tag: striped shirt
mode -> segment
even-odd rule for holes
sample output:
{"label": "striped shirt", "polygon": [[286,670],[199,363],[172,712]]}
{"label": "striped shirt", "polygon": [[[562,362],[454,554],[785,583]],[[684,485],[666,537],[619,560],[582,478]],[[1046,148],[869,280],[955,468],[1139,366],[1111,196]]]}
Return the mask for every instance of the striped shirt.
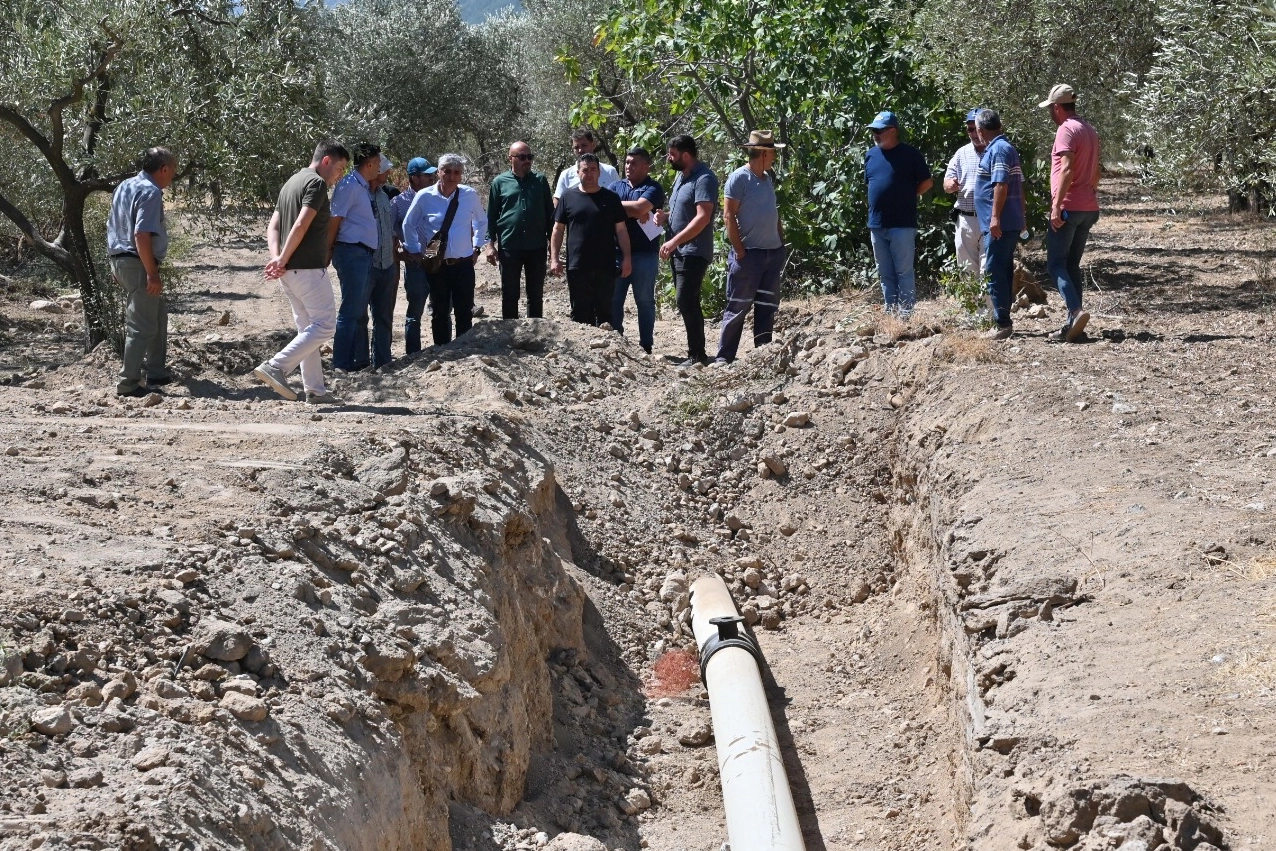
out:
{"label": "striped shirt", "polygon": [[1007,233],[1017,233],[1023,229],[1025,222],[1023,180],[1019,154],[1003,134],[996,137],[987,147],[980,161],[976,182],[975,195],[976,209],[982,232],[989,233],[993,207],[993,191],[996,184],[1006,184],[1007,196],[1000,214],[1000,228]]}
{"label": "striped shirt", "polygon": [[976,150],[972,141],[960,148],[950,160],[944,175],[945,179],[954,179],[958,181],[959,187],[956,199],[957,208],[968,213],[974,212],[975,206],[974,196],[976,179],[981,155]]}

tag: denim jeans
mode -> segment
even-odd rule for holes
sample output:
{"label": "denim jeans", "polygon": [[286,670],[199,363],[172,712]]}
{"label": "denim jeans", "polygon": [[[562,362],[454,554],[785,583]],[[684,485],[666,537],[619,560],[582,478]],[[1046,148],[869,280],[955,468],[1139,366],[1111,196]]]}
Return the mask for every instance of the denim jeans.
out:
{"label": "denim jeans", "polygon": [[1010,313],[1013,299],[1014,256],[1019,236],[1018,232],[1005,231],[1000,238],[993,238],[990,232],[982,235],[984,260],[983,274],[988,292],[992,300],[994,316],[997,326],[1008,327],[1012,325]]}
{"label": "denim jeans", "polygon": [[701,303],[701,295],[702,285],[709,266],[709,258],[693,255],[684,256],[675,253],[671,258],[671,266],[675,287],[677,308],[684,322],[688,348],[688,354],[691,359],[702,359],[706,357],[705,347],[704,318]]}
{"label": "denim jeans", "polygon": [[430,297],[432,308],[431,322],[434,345],[443,345],[453,340],[452,312],[456,316],[455,330],[457,338],[472,328],[472,314],[475,290],[475,267],[469,259],[463,259],[460,263],[445,265],[436,273],[429,276]]}
{"label": "denim jeans", "polygon": [[737,257],[733,248],[728,255],[727,288],[727,303],[722,320],[718,358],[732,361],[736,357],[744,325],[751,307],[753,311],[753,341],[755,347],[771,342],[775,314],[778,310],[780,294],[780,280],[787,254],[784,248],[770,249],[747,249],[743,258]]}
{"label": "denim jeans", "polygon": [[1090,230],[1100,217],[1099,211],[1065,211],[1066,217],[1060,229],[1049,228],[1046,237],[1047,259],[1047,272],[1054,281],[1067,307],[1070,317],[1081,310],[1083,278],[1080,265]]}
{"label": "denim jeans", "polygon": [[623,334],[623,323],[627,294],[632,284],[637,311],[639,341],[644,350],[650,352],[654,341],[655,303],[655,284],[659,268],[659,256],[657,251],[635,253],[631,254],[631,274],[628,278],[618,277],[615,282],[612,304],[611,323],[615,331]]}
{"label": "denim jeans", "polygon": [[369,299],[372,323],[372,365],[377,368],[393,361],[392,351],[393,317],[397,297],[398,281],[398,263],[384,269],[373,268],[370,276]]}
{"label": "denim jeans", "polygon": [[[366,366],[369,361],[368,341],[366,331],[369,294],[369,279],[372,267],[373,252],[363,246],[337,242],[333,250],[332,265],[338,277],[341,293],[341,300],[337,315],[335,334],[333,342],[333,368],[352,370]],[[363,331],[361,349],[359,344],[361,327]]]}
{"label": "denim jeans", "polygon": [[421,321],[430,289],[427,275],[423,267],[414,263],[406,263],[404,269],[404,288],[407,302],[404,334],[406,354],[413,354],[421,351]]}
{"label": "denim jeans", "polygon": [[871,242],[882,285],[885,306],[889,309],[895,308],[910,311],[914,308],[916,300],[914,264],[916,228],[876,228],[870,230]]}
{"label": "denim jeans", "polygon": [[520,275],[525,273],[526,283],[527,317],[540,319],[543,315],[543,291],[547,268],[547,248],[530,250],[514,251],[498,250],[498,257],[502,289],[502,319],[517,319],[520,289]]}

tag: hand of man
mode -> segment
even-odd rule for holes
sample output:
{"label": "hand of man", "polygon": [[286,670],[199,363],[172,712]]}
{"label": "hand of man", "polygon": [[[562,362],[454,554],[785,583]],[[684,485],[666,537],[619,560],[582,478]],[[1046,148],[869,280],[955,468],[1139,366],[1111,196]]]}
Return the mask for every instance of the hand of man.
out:
{"label": "hand of man", "polygon": [[147,274],[147,281],[146,290],[148,295],[153,296],[157,296],[161,294],[162,290],[162,282],[157,272],[156,274]]}
{"label": "hand of man", "polygon": [[550,273],[552,276],[559,277],[563,276],[565,269],[562,260],[556,258],[551,261]]}
{"label": "hand of man", "polygon": [[1003,234],[999,221],[999,217],[993,216],[990,220],[989,234],[995,239],[1000,239]]}
{"label": "hand of man", "polygon": [[738,262],[744,258],[747,250],[742,243],[736,245],[734,243],[732,247]]}
{"label": "hand of man", "polygon": [[498,261],[498,257],[496,247],[489,245],[485,253],[487,262],[492,265],[497,265]]}
{"label": "hand of man", "polygon": [[663,260],[668,260],[674,253],[677,247],[671,240],[663,243],[659,249],[659,257]]}
{"label": "hand of man", "polygon": [[279,257],[272,257],[265,267],[265,278],[268,280],[276,280],[282,277],[282,274],[286,271],[285,266],[281,261]]}
{"label": "hand of man", "polygon": [[476,248],[472,256],[472,265],[476,266],[480,255],[481,251],[480,249]]}
{"label": "hand of man", "polygon": [[1061,209],[1052,208],[1051,212],[1050,225],[1053,230],[1059,230],[1064,224],[1063,214]]}
{"label": "hand of man", "polygon": [[631,258],[627,256],[622,258],[620,277],[627,278],[631,276],[632,272],[632,267]]}
{"label": "hand of man", "polygon": [[653,212],[654,217],[654,221],[657,226],[664,227],[668,220],[669,216],[667,211],[663,209],[658,209]]}

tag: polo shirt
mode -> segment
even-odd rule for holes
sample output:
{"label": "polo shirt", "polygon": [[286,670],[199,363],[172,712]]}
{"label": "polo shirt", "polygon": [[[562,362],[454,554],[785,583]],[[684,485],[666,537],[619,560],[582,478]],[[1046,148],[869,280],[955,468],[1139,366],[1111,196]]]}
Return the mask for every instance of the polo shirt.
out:
{"label": "polo shirt", "polygon": [[315,215],[294,252],[286,264],[289,270],[312,269],[322,269],[328,265],[327,231],[330,219],[330,202],[327,182],[314,168],[306,167],[294,174],[282,187],[278,196],[276,207],[279,217],[279,236],[281,250],[302,210],[306,208],[315,210]]}
{"label": "polo shirt", "polygon": [[[662,208],[665,204],[666,200],[663,188],[649,176],[635,187],[627,178],[613,185],[612,189],[622,202],[645,200],[651,203],[653,211]],[[659,238],[652,240],[647,237],[637,219],[630,217],[626,210],[626,224],[632,253],[652,253],[657,251],[659,246]]]}
{"label": "polo shirt", "polygon": [[950,160],[944,175],[945,179],[956,179],[959,187],[956,197],[955,205],[960,210],[969,213],[974,211],[974,189],[980,159],[980,155],[973,142],[961,147]]}
{"label": "polo shirt", "polygon": [[357,170],[353,170],[336,184],[331,200],[331,215],[342,219],[336,237],[336,242],[359,243],[374,251],[378,243],[378,230],[372,206],[372,191],[369,184]]}
{"label": "polo shirt", "polygon": [[739,202],[736,215],[737,223],[745,249],[780,249],[783,243],[778,230],[779,223],[778,208],[774,184],[768,175],[758,176],[746,164],[729,174],[724,190],[724,196]]}
{"label": "polo shirt", "polygon": [[554,206],[547,178],[540,172],[530,171],[520,179],[511,169],[495,177],[489,190],[487,213],[489,241],[495,242],[502,251],[533,251],[546,249],[552,228]]}
{"label": "polo shirt", "polygon": [[993,209],[993,191],[996,184],[1005,184],[1007,188],[1007,197],[1001,212],[1000,225],[1004,233],[1019,233],[1023,228],[1025,223],[1022,169],[1019,154],[1003,134],[995,138],[986,148],[980,160],[975,191],[976,211],[982,233],[988,233]]}
{"label": "polo shirt", "polygon": [[868,193],[868,225],[869,229],[917,228],[917,186],[931,177],[928,165],[920,151],[907,144],[900,143],[887,150],[875,145],[865,155],[865,171]]}
{"label": "polo shirt", "polygon": [[113,195],[107,226],[107,245],[109,254],[137,254],[136,234],[146,232],[153,234],[151,244],[154,256],[157,261],[163,260],[166,255],[168,240],[163,204],[163,191],[144,170],[136,175],[125,180],[118,185]]}
{"label": "polo shirt", "polygon": [[1051,187],[1052,200],[1057,194],[1063,164],[1062,153],[1072,153],[1072,181],[1068,191],[1062,200],[1062,209],[1077,211],[1098,211],[1097,189],[1094,178],[1099,158],[1099,140],[1097,132],[1087,121],[1073,115],[1058,126],[1052,148]]}
{"label": "polo shirt", "polygon": [[[714,204],[714,217],[717,211],[719,184],[717,177],[703,162],[698,162],[689,175],[678,174],[669,195],[669,231],[671,235],[679,234],[694,218],[697,211],[697,204],[707,202]],[[709,222],[692,240],[677,247],[674,252],[679,257],[696,256],[711,260],[714,251],[713,230],[713,215]]]}

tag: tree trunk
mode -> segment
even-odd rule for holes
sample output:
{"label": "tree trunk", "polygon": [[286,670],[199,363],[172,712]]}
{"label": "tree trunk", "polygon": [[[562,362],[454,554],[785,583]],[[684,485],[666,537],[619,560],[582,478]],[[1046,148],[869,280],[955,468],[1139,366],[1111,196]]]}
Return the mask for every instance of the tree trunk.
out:
{"label": "tree trunk", "polygon": [[89,352],[108,336],[111,323],[107,318],[110,311],[115,309],[114,301],[105,290],[106,282],[102,281],[93,259],[93,253],[86,234],[84,216],[88,193],[80,186],[66,193],[63,210],[63,246],[68,256],[69,263],[59,264],[78,286],[85,312],[85,353]]}

